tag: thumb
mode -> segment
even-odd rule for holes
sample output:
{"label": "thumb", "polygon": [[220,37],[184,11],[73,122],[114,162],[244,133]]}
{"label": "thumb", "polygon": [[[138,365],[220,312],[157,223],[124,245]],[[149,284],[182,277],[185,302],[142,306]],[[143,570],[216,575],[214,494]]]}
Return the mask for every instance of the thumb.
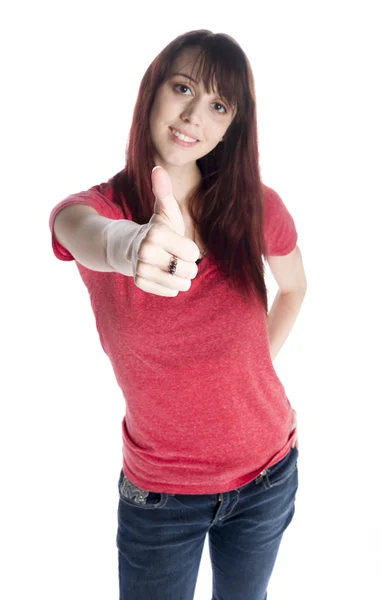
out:
{"label": "thumb", "polygon": [[156,199],[154,207],[154,214],[159,215],[161,219],[170,229],[183,236],[185,232],[185,226],[182,214],[177,201],[173,195],[172,184],[168,173],[161,167],[155,166],[151,173],[152,189]]}

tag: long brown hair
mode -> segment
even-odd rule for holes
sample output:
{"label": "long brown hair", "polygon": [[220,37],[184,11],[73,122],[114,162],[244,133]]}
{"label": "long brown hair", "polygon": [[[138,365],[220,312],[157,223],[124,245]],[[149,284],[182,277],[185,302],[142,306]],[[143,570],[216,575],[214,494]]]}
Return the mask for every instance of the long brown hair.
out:
{"label": "long brown hair", "polygon": [[263,227],[264,211],[264,191],[260,176],[255,92],[253,75],[248,58],[237,42],[232,37],[221,33],[215,34],[208,30],[196,30],[180,35],[163,49],[148,68],[141,82],[134,110],[132,124],[126,149],[126,167],[110,180],[119,193],[121,206],[126,217],[124,202],[128,203],[134,221],[140,224],[147,223],[152,216],[155,199],[152,191],[151,172],[154,166],[153,155],[154,149],[150,134],[149,117],[158,87],[171,75],[171,68],[178,55],[184,48],[196,46],[200,48],[199,72],[201,72],[205,88],[209,94],[215,80],[221,97],[236,108],[236,114],[224,136],[224,140],[205,156],[196,161],[202,177],[200,185],[188,196],[188,209],[196,230],[209,253],[213,255],[230,284],[245,292],[242,297],[247,298],[254,292],[268,313],[267,292],[264,277],[263,257],[265,250]]}

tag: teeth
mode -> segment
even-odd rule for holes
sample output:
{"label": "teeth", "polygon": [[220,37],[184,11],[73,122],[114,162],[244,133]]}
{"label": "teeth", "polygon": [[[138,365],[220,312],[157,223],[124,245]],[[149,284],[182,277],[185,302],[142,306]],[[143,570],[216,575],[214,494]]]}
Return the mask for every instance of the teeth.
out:
{"label": "teeth", "polygon": [[197,141],[197,140],[186,136],[178,132],[174,129],[171,129],[172,133],[181,140],[187,142],[193,142]]}

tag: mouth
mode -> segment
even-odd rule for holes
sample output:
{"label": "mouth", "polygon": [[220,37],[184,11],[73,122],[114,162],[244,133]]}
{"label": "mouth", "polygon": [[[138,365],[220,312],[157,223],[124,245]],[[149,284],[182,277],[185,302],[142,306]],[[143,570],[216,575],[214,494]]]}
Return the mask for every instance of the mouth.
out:
{"label": "mouth", "polygon": [[200,140],[196,140],[188,141],[192,138],[187,138],[185,135],[185,140],[179,138],[179,134],[174,128],[170,127],[169,128],[169,133],[172,140],[173,141],[179,145],[185,147],[192,147],[196,145],[199,141]]}

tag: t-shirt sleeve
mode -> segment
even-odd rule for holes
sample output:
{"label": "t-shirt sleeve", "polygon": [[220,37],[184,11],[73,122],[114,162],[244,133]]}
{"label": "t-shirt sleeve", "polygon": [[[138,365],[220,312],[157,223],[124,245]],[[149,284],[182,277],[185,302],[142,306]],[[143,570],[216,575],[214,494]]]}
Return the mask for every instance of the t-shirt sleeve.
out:
{"label": "t-shirt sleeve", "polygon": [[278,193],[268,186],[264,186],[265,193],[264,214],[264,234],[266,250],[266,256],[287,255],[296,247],[298,236],[294,220]]}
{"label": "t-shirt sleeve", "polygon": [[49,219],[49,226],[51,233],[51,241],[53,252],[58,259],[65,261],[71,261],[76,259],[73,256],[57,239],[53,229],[54,221],[58,213],[65,207],[76,204],[82,204],[87,205],[93,208],[102,216],[113,219],[121,219],[125,218],[121,208],[112,201],[109,191],[105,188],[104,184],[93,187],[86,191],[80,192],[76,194],[72,194],[55,205],[50,214]]}

